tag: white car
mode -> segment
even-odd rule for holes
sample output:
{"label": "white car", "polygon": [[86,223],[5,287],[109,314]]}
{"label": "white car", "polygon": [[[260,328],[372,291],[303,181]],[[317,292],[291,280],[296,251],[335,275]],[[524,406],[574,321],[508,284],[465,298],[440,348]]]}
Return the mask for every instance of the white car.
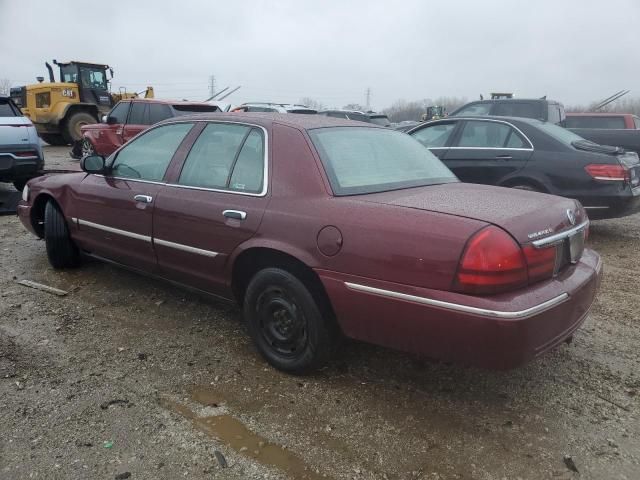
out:
{"label": "white car", "polygon": [[317,110],[308,107],[304,105],[294,104],[268,103],[253,102],[251,103],[245,103],[233,109],[232,112],[270,112],[285,113],[308,114],[316,114]]}
{"label": "white car", "polygon": [[17,190],[22,191],[27,181],[38,175],[44,165],[44,158],[41,143],[35,127],[27,117],[23,116],[20,110],[10,98],[5,96],[0,96],[0,182],[11,182]]}

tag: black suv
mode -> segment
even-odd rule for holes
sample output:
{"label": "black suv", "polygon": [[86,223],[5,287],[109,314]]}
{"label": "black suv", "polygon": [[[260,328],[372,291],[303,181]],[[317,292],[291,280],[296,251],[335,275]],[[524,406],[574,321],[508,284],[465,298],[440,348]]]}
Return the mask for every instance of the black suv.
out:
{"label": "black suv", "polygon": [[364,112],[352,110],[339,110],[326,110],[318,112],[319,115],[323,115],[335,118],[347,119],[369,123],[373,123],[381,126],[390,127],[391,123],[386,115],[373,112]]}
{"label": "black suv", "polygon": [[566,117],[564,107],[561,103],[553,100],[541,99],[515,99],[500,99],[482,100],[469,103],[454,111],[450,116],[500,116],[532,118],[556,124],[564,127]]}

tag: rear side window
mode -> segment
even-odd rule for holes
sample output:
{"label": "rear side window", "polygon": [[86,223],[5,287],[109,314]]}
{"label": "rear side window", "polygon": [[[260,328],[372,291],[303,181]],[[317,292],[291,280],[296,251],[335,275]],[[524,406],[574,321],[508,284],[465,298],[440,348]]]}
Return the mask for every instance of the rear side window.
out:
{"label": "rear side window", "polygon": [[146,125],[150,124],[149,119],[149,104],[141,102],[133,102],[132,104],[128,121],[129,124],[140,125]]}
{"label": "rear side window", "polygon": [[149,103],[149,123],[154,124],[173,116],[170,108],[168,105],[155,103]]}
{"label": "rear side window", "polygon": [[192,127],[193,123],[181,123],[177,124],[165,125],[148,131],[125,145],[118,153],[113,164],[112,171],[112,176],[123,178],[138,179],[150,181],[161,181],[170,162],[178,147]]}
{"label": "rear side window", "polygon": [[9,100],[5,99],[0,99],[0,117],[10,117],[21,116],[13,106]]}
{"label": "rear side window", "polygon": [[541,108],[541,104],[526,102],[499,102],[501,103],[496,103],[493,115],[500,116],[519,117],[539,119],[544,119],[543,112]]}
{"label": "rear side window", "polygon": [[112,120],[113,123],[120,124],[124,124],[126,121],[129,108],[131,102],[120,102],[113,108],[109,114],[109,116]]}
{"label": "rear side window", "polygon": [[202,132],[194,144],[185,161],[178,183],[182,185],[215,189],[226,189],[250,193],[257,193],[261,191],[263,186],[264,158],[264,140],[261,130],[242,125],[210,123]]}
{"label": "rear side window", "polygon": [[617,116],[581,116],[568,116],[566,119],[566,124],[567,128],[583,128],[606,129],[625,129],[625,122],[623,117]]}
{"label": "rear side window", "polygon": [[480,116],[489,115],[492,105],[489,103],[480,103],[476,104],[472,104],[466,107],[463,107],[460,111],[455,114],[459,116],[465,115],[468,116]]}
{"label": "rear side window", "polygon": [[458,144],[459,147],[477,148],[524,148],[528,147],[520,136],[509,125],[497,122],[481,121],[467,121],[464,126]]}
{"label": "rear side window", "polygon": [[432,125],[411,133],[412,136],[426,147],[429,148],[436,148],[445,146],[455,128],[456,124],[454,123],[448,123],[446,124]]}

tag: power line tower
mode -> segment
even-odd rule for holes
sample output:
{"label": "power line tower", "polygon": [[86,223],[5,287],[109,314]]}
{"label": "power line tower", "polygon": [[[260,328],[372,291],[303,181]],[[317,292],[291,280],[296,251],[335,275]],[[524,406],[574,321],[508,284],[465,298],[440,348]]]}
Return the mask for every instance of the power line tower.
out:
{"label": "power line tower", "polygon": [[371,108],[370,109],[371,103],[371,89],[369,86],[366,91],[366,109],[368,112]]}
{"label": "power line tower", "polygon": [[211,97],[213,97],[216,91],[215,77],[214,75],[210,75],[209,80],[209,93]]}

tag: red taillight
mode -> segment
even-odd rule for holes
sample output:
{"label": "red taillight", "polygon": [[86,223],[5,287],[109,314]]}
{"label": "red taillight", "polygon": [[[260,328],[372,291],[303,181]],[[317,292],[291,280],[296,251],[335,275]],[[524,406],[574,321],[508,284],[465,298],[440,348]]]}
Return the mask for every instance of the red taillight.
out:
{"label": "red taillight", "polygon": [[490,294],[518,288],[527,284],[528,280],[526,261],[522,250],[512,237],[503,230],[494,226],[490,226],[481,230],[470,239],[462,256],[456,277],[454,288],[459,291],[472,294]]}
{"label": "red taillight", "polygon": [[532,246],[525,246],[523,250],[527,264],[529,283],[552,278],[555,269],[557,249],[556,246],[552,246],[544,248],[536,248]]}
{"label": "red taillight", "polygon": [[605,181],[630,181],[630,170],[622,165],[608,164],[590,164],[585,167],[585,169],[590,176],[596,180]]}
{"label": "red taillight", "polygon": [[15,152],[14,155],[18,157],[32,157],[37,156],[37,152],[33,151],[22,151],[18,152]]}

